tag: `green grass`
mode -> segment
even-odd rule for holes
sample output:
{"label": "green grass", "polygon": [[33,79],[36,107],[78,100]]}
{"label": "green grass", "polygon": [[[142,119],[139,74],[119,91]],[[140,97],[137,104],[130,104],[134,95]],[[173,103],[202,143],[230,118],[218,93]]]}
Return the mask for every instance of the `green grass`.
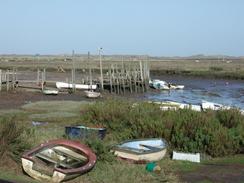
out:
{"label": "green grass", "polygon": [[88,102],[82,101],[83,102],[67,101],[42,101],[38,102],[27,104],[21,107],[26,111],[35,112],[53,112],[57,111],[64,112],[79,112],[82,107],[83,106],[87,104],[88,104]]}
{"label": "green grass", "polygon": [[[81,102],[62,101],[40,102],[28,104],[24,106],[19,110],[12,112],[17,114],[16,121],[25,125],[31,129],[31,133],[24,133],[22,139],[29,139],[33,147],[41,143],[51,139],[64,138],[64,127],[69,125],[80,124],[91,125],[101,123],[108,126],[108,133],[104,141],[94,143],[93,141],[89,143],[98,156],[98,160],[94,169],[88,173],[68,182],[73,183],[77,183],[84,182],[88,183],[113,182],[119,183],[130,182],[138,183],[143,182],[179,182],[177,172],[195,172],[200,168],[207,165],[208,163],[221,164],[225,163],[230,164],[244,164],[244,155],[239,155],[231,156],[223,158],[215,158],[210,160],[204,161],[200,164],[183,161],[174,161],[167,157],[157,163],[162,169],[161,173],[147,172],[145,169],[146,165],[141,165],[129,164],[123,161],[117,161],[110,152],[109,147],[122,139],[134,138],[141,133],[145,136],[154,137],[161,133],[160,130],[170,128],[162,125],[162,118],[170,124],[176,122],[170,118],[176,119],[177,112],[172,111],[162,116],[155,116],[162,111],[156,109],[156,104],[153,108],[150,104],[137,104],[139,105],[131,109],[131,103],[123,102],[119,104],[115,102],[105,103],[107,102],[91,104]],[[14,180],[18,182],[36,182],[27,176],[20,173],[16,174],[10,170],[8,171],[2,167],[0,170],[0,179]],[[196,115],[201,115],[189,112],[191,119],[185,113],[188,111],[183,111],[179,113],[185,120],[195,119]],[[50,122],[46,125],[40,126],[31,126],[31,120],[38,120]],[[147,126],[148,132],[143,128],[145,120],[149,126]],[[231,120],[226,116],[220,115],[221,119]],[[5,112],[0,113],[0,117],[10,114]],[[213,115],[212,113],[206,113],[206,116]],[[130,125],[130,128],[123,126],[125,124]],[[158,120],[160,127],[154,122]],[[132,127],[134,131],[132,135],[130,135]],[[156,133],[150,134],[156,128]],[[136,122],[138,126],[131,126]],[[232,125],[236,125],[234,122]]]}
{"label": "green grass", "polygon": [[21,183],[40,183],[40,182],[35,180],[30,177],[23,175],[19,175],[9,170],[7,170],[0,168],[0,179],[7,180],[7,181],[11,181]]}
{"label": "green grass", "polygon": [[223,158],[217,158],[213,159],[210,161],[206,161],[203,163],[209,164],[207,163],[222,164],[239,164],[244,165],[244,155],[236,155],[232,156],[228,156]]}

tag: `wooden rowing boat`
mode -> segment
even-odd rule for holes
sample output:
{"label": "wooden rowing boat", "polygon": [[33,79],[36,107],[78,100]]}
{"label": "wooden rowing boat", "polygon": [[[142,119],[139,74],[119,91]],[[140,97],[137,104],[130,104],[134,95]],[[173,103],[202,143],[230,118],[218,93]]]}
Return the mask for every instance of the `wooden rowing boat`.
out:
{"label": "wooden rowing boat", "polygon": [[161,160],[165,155],[167,151],[167,146],[166,141],[160,138],[151,138],[149,139],[139,139],[126,141],[121,143],[113,147],[114,154],[123,159],[125,159],[131,161],[135,163],[143,163]]}
{"label": "wooden rowing boat", "polygon": [[26,173],[32,177],[43,182],[52,182],[56,183],[69,180],[81,175],[91,170],[94,166],[96,162],[96,156],[91,150],[91,149],[77,141],[66,140],[60,139],[62,140],[54,140],[46,142],[31,150],[23,154],[21,159],[23,168]]}

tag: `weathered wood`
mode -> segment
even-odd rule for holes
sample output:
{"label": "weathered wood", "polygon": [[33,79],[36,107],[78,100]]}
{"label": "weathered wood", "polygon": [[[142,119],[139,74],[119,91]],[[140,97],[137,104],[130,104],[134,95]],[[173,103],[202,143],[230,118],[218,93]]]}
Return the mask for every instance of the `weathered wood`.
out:
{"label": "weathered wood", "polygon": [[113,91],[113,87],[112,78],[112,70],[111,72],[112,68],[110,67],[109,71],[109,75],[110,89],[110,93],[114,92]]}
{"label": "weathered wood", "polygon": [[7,70],[6,75],[6,88],[8,92],[9,90],[9,70]]}
{"label": "weathered wood", "polygon": [[37,72],[37,85],[41,84],[40,83],[40,69],[38,67]]}
{"label": "weathered wood", "polygon": [[142,61],[139,62],[140,66],[140,83],[141,81],[142,92],[144,92],[144,79],[143,74]]}
{"label": "weathered wood", "polygon": [[0,70],[0,91],[2,91],[2,70]]}
{"label": "weathered wood", "polygon": [[100,70],[100,77],[101,91],[105,90],[104,89],[103,78],[103,68],[102,64],[101,51],[102,48],[99,48],[99,56]]}

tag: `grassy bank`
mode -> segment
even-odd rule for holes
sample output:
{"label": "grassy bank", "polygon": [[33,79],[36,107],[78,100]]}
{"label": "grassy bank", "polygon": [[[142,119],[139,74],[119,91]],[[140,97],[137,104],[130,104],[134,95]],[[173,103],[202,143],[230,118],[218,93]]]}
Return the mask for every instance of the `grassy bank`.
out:
{"label": "grassy bank", "polygon": [[[5,134],[1,136],[0,143],[5,145],[4,149],[1,148],[1,160],[5,160],[5,163],[0,164],[0,179],[8,179],[30,182],[34,182],[21,172],[20,155],[25,151],[47,140],[61,138],[65,138],[64,133],[64,127],[68,125],[82,124],[90,126],[99,125],[107,128],[107,133],[106,137],[103,141],[97,140],[91,140],[81,141],[91,147],[97,155],[98,161],[94,169],[90,172],[71,181],[71,183],[86,182],[92,183],[109,182],[116,182],[120,183],[127,182],[180,182],[178,172],[194,171],[200,168],[207,163],[223,164],[224,161],[227,164],[243,162],[243,156],[231,156],[233,155],[241,152],[244,142],[244,119],[237,110],[221,111],[219,112],[209,111],[202,113],[187,110],[171,111],[161,111],[157,105],[144,103],[139,103],[135,105],[127,101],[109,100],[104,102],[90,103],[66,101],[48,102],[40,102],[28,104],[24,106],[19,110],[0,113],[0,134]],[[138,138],[146,138],[149,137],[161,137],[166,139],[169,145],[169,155],[164,159],[158,162],[162,170],[159,174],[145,171],[145,165],[135,165],[116,159],[110,151],[111,146],[123,140]],[[200,152],[215,157],[222,157],[228,155],[232,157],[212,159],[199,164],[185,162],[171,161],[170,154],[172,149],[181,151],[192,152]],[[31,121],[49,122],[39,126],[33,126]]]}
{"label": "grassy bank", "polygon": [[[198,57],[192,58],[156,58],[128,57],[124,56],[124,64],[137,64],[133,61],[140,61],[138,60],[148,61],[151,71],[151,75],[170,74],[184,75],[202,77],[218,78],[239,79],[244,79],[244,58],[227,58],[224,60],[217,58],[212,57],[210,58],[204,58]],[[0,68],[5,69],[11,69],[14,67],[18,68],[18,70],[27,71],[36,71],[37,68],[46,68],[50,72],[58,72],[58,68],[61,67],[67,71],[72,68],[72,63],[71,59],[66,56],[42,56],[38,61],[36,57],[28,56],[2,56],[0,59]],[[77,73],[84,73],[88,74],[88,67],[90,64],[94,73],[99,73],[99,60],[97,56],[91,57],[90,62],[87,61],[87,56],[75,56],[74,63],[77,69]],[[104,72],[105,74],[112,64],[116,64],[121,67],[122,61],[122,57],[117,56],[103,56],[103,64]]]}

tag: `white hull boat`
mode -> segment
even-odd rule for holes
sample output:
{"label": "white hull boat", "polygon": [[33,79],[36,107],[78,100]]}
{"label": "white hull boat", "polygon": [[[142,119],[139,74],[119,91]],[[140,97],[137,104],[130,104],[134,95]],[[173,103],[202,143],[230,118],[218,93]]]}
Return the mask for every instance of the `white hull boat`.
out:
{"label": "white hull boat", "polygon": [[167,146],[166,142],[162,139],[158,138],[154,138],[150,139],[143,139],[131,140],[123,142],[117,145],[113,148],[114,152],[114,154],[123,159],[136,163],[143,163],[161,160],[165,155],[167,151]]}
{"label": "white hull boat", "polygon": [[101,96],[102,95],[98,92],[90,91],[84,91],[87,97],[90,98],[97,98]]}
{"label": "white hull boat", "polygon": [[202,104],[202,109],[205,110],[209,109],[214,110],[222,110],[229,109],[232,107],[228,106],[226,106],[221,104],[205,101],[203,99]]}
{"label": "white hull boat", "polygon": [[[91,89],[93,90],[97,89],[97,85],[81,84],[74,84],[75,89],[87,90]],[[71,89],[73,88],[73,84],[69,83],[61,82],[56,82],[56,87],[59,89]]]}
{"label": "white hull boat", "polygon": [[154,88],[157,89],[163,90],[178,89],[184,89],[184,85],[179,85],[168,83],[164,81],[156,79],[154,80],[150,80],[149,82],[149,86]]}
{"label": "white hull boat", "polygon": [[173,101],[165,101],[161,102],[151,102],[159,105],[160,105],[160,109],[165,111],[168,110],[186,109],[190,109],[196,111],[200,111],[198,112],[202,111],[202,109],[201,105],[193,104],[182,103]]}
{"label": "white hull boat", "polygon": [[48,95],[56,95],[60,92],[58,90],[54,89],[45,89],[41,92],[43,92],[43,94]]}

